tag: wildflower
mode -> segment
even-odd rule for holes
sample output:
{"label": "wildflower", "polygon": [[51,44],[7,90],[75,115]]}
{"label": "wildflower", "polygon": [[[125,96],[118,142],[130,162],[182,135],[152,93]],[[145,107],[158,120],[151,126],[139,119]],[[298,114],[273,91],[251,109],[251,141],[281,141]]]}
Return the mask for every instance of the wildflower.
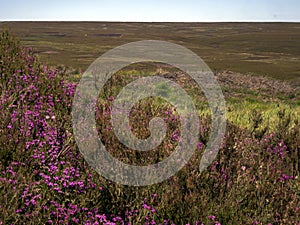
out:
{"label": "wildflower", "polygon": [[203,144],[204,143],[200,142],[197,144],[197,148],[200,149],[201,149],[201,148]]}
{"label": "wildflower", "polygon": [[22,213],[23,210],[22,209],[18,209],[17,208],[16,213]]}
{"label": "wildflower", "polygon": [[148,205],[144,203],[142,206],[144,209],[150,210],[151,209],[149,205],[148,207]]}
{"label": "wildflower", "polygon": [[241,168],[243,172],[244,171],[246,170],[246,166],[242,166]]}
{"label": "wildflower", "polygon": [[215,220],[216,216],[212,215],[211,215],[207,217],[210,218],[208,219]]}
{"label": "wildflower", "polygon": [[114,100],[114,96],[110,96],[108,99],[108,101],[113,101]]}
{"label": "wildflower", "polygon": [[179,137],[177,130],[174,134],[173,132],[171,139],[174,141],[178,141]]}

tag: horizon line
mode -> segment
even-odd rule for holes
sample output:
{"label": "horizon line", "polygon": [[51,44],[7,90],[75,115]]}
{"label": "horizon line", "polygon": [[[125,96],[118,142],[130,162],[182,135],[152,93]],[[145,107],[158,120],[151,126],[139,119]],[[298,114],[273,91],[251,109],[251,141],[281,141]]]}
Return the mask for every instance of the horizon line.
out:
{"label": "horizon line", "polygon": [[127,21],[123,20],[124,21],[118,20],[62,20],[44,19],[40,20],[34,19],[23,19],[1,20],[0,18],[0,22],[93,22],[114,23],[114,22],[121,23],[300,23],[300,20],[221,20],[213,20],[193,21],[137,21],[131,20]]}

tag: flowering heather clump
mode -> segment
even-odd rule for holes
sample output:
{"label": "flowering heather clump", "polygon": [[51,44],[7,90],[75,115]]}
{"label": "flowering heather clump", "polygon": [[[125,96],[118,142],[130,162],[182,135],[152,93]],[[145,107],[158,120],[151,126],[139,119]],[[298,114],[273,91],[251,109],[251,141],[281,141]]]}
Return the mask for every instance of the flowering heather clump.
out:
{"label": "flowering heather clump", "polygon": [[[229,124],[222,147],[217,157],[208,170],[200,174],[198,170],[199,161],[208,139],[210,128],[210,116],[200,116],[201,124],[199,141],[194,156],[188,164],[173,177],[159,184],[141,188],[122,186],[111,182],[101,177],[87,165],[76,146],[72,132],[71,115],[72,100],[75,92],[76,84],[69,81],[67,76],[59,70],[54,70],[40,64],[30,49],[23,49],[7,32],[2,32],[0,39],[0,121],[0,224],[159,224],[163,225],[182,224],[300,224],[300,184],[299,179],[300,133],[297,121],[292,122],[284,112],[280,112],[277,132],[262,132],[259,136],[256,130],[260,127],[255,124],[255,132]],[[152,116],[161,116],[168,125],[169,131],[159,149],[145,154],[134,154],[130,151],[124,151],[114,135],[109,120],[112,103],[117,93],[108,93],[106,100],[100,103],[96,111],[99,134],[112,154],[129,163],[154,163],[167,157],[176,146],[180,137],[178,116],[170,105],[164,104],[161,108],[155,107],[158,100],[141,101],[130,113],[133,133],[145,139],[149,134],[147,125]],[[125,77],[121,76],[117,82],[125,83]],[[260,121],[258,117],[253,121]]]}

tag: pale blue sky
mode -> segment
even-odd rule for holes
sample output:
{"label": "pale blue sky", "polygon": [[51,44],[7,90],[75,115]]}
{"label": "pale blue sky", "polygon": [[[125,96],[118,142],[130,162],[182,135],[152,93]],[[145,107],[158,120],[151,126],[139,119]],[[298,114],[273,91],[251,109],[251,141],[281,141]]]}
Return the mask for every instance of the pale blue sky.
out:
{"label": "pale blue sky", "polygon": [[80,21],[136,21],[159,22],[186,22],[227,21],[289,21],[300,22],[300,0],[197,0],[154,0],[150,1],[136,0],[127,1],[123,0],[49,0],[0,0],[0,21],[21,20],[42,20],[67,21],[71,20]]}

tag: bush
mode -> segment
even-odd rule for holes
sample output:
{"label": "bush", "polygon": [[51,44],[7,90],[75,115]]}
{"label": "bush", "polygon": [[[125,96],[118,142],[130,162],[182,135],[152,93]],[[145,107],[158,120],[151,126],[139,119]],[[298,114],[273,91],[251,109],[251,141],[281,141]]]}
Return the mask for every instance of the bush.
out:
{"label": "bush", "polygon": [[[198,170],[198,165],[210,132],[210,116],[200,116],[201,126],[198,147],[192,160],[179,172],[171,178],[159,184],[140,188],[119,185],[106,180],[93,171],[86,163],[77,148],[72,134],[71,113],[72,100],[75,92],[76,84],[67,80],[63,73],[64,69],[52,69],[39,63],[31,50],[22,48],[7,31],[1,33],[0,44],[1,101],[0,148],[1,171],[0,180],[0,224],[169,224],[296,224],[300,222],[299,147],[299,130],[298,121],[292,121],[285,112],[280,112],[277,132],[258,131],[262,118],[260,112],[253,111],[252,118],[253,127],[249,130],[229,123],[224,142],[216,159],[208,169],[200,174]],[[131,163],[157,162],[168,156],[177,144],[178,116],[169,104],[160,100],[142,101],[134,108],[131,119],[136,135],[145,138],[149,133],[142,123],[154,116],[161,116],[169,124],[167,138],[158,150],[145,154],[136,154],[134,160],[131,150],[125,151],[109,128],[109,114],[113,97],[107,94],[113,84],[106,86],[108,92],[102,93],[96,113],[99,133],[104,142],[108,144],[111,152],[114,156]],[[126,83],[126,77],[119,76],[114,82],[122,84]]]}

